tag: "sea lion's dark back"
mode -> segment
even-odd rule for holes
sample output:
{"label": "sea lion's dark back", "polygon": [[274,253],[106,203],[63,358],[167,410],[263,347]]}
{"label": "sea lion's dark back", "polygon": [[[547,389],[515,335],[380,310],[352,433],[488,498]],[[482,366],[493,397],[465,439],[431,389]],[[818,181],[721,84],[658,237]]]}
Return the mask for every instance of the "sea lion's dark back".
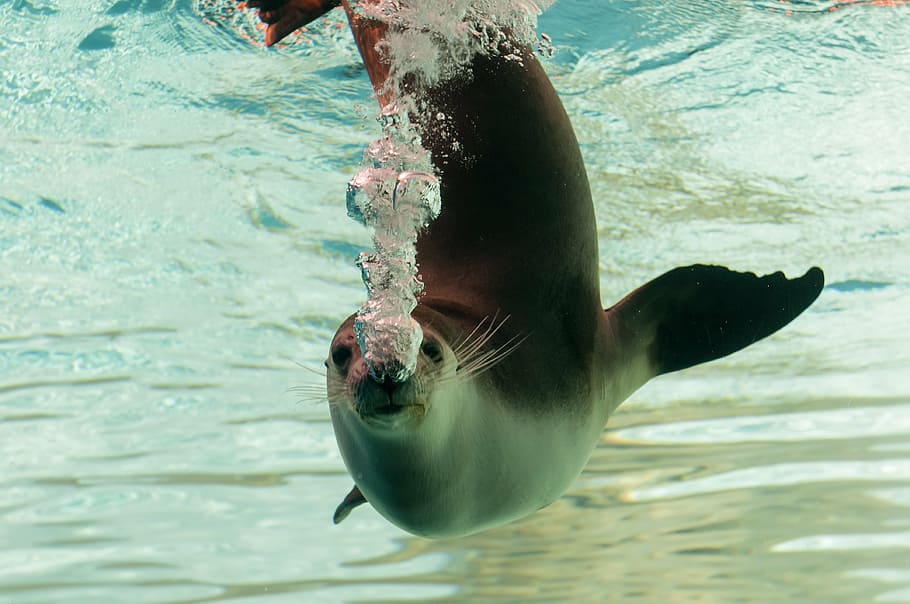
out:
{"label": "sea lion's dark back", "polygon": [[[418,257],[428,296],[445,298],[448,288],[475,289],[478,296],[497,301],[498,307],[488,310],[512,314],[515,319],[540,325],[542,313],[571,314],[585,323],[580,329],[591,330],[599,301],[596,225],[589,187],[582,157],[568,116],[537,58],[527,48],[520,63],[500,56],[480,56],[474,60],[470,73],[448,82],[428,95],[430,107],[420,113],[425,141],[442,181],[442,213],[418,241]],[[521,296],[522,304],[508,304],[511,296]],[[527,317],[515,316],[516,308],[525,310]],[[588,322],[580,315],[590,315]]]}

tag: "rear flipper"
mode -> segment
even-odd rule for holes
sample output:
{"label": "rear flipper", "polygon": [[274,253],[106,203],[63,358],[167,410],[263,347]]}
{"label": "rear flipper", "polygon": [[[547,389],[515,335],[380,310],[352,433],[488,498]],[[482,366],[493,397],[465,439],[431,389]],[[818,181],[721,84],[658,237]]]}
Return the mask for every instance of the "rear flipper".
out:
{"label": "rear flipper", "polygon": [[247,0],[246,5],[250,8],[259,10],[260,19],[268,25],[266,32],[266,45],[270,47],[294,31],[308,24],[341,4],[341,0]]}
{"label": "rear flipper", "polygon": [[825,284],[822,270],[814,266],[802,277],[788,280],[781,271],[761,277],[751,273],[739,273],[720,266],[694,265],[674,269],[635,290],[606,312],[608,321],[615,335],[622,339],[625,346],[645,355],[654,375],[671,372],[725,356],[768,336],[787,324],[806,309],[818,296]]}

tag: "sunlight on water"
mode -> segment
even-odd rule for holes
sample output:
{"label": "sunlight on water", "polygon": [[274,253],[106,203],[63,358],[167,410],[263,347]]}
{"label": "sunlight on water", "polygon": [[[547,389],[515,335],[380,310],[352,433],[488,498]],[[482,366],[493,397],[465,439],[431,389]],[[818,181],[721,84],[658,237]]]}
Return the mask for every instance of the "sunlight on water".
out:
{"label": "sunlight on water", "polygon": [[364,300],[356,256],[371,246],[368,232],[345,216],[344,191],[375,131],[375,100],[340,12],[274,50],[262,48],[255,18],[213,0],[11,1],[0,7],[0,602],[524,602],[909,602],[910,452],[910,315],[905,306],[910,287],[910,119],[901,100],[910,96],[910,7],[856,2],[557,2],[539,20],[560,51],[546,64],[577,130],[597,205],[603,298],[606,305],[672,266],[706,261],[759,272],[823,266],[830,282],[816,305],[778,335],[729,358],[656,380],[635,394],[611,421],[585,472],[562,500],[522,521],[460,540],[433,542],[407,537],[364,505],[336,528],[330,515],[351,484],[337,449],[324,401],[298,400],[290,387],[322,384],[321,364],[338,323]]}

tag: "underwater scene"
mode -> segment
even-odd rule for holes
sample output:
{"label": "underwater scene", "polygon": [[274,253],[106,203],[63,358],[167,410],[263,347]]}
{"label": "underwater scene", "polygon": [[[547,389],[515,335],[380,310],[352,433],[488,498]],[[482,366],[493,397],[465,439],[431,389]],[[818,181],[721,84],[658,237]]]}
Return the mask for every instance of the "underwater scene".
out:
{"label": "underwater scene", "polygon": [[[573,125],[594,200],[600,292],[605,308],[678,265],[713,264],[762,275],[782,270],[791,278],[821,266],[826,283],[817,300],[790,324],[741,352],[650,380],[613,412],[582,472],[557,501],[516,521],[457,538],[429,539],[409,534],[364,504],[336,526],[332,515],[353,485],[333,430],[324,368],[337,327],[369,299],[358,258],[377,249],[373,232],[349,216],[348,185],[364,167],[364,149],[381,134],[373,88],[341,7],[267,49],[256,11],[228,0],[0,0],[0,604],[449,602],[820,603],[910,602],[910,67],[910,4],[901,1],[741,0],[556,0],[537,17],[537,54]],[[545,256],[521,260],[548,267]]]}

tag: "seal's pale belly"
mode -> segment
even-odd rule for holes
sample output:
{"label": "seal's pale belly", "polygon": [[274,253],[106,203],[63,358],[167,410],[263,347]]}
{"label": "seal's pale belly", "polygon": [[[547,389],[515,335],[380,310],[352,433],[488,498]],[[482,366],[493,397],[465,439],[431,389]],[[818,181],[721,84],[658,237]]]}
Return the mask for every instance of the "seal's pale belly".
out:
{"label": "seal's pale belly", "polygon": [[481,391],[476,380],[440,388],[431,398],[424,417],[385,428],[362,421],[353,409],[334,408],[333,419],[346,464],[360,471],[353,476],[363,494],[383,516],[409,532],[430,537],[452,537],[471,533],[528,515],[560,497],[581,472],[598,441],[603,422],[593,417],[594,413],[572,416],[537,417],[519,412],[490,391]]}

